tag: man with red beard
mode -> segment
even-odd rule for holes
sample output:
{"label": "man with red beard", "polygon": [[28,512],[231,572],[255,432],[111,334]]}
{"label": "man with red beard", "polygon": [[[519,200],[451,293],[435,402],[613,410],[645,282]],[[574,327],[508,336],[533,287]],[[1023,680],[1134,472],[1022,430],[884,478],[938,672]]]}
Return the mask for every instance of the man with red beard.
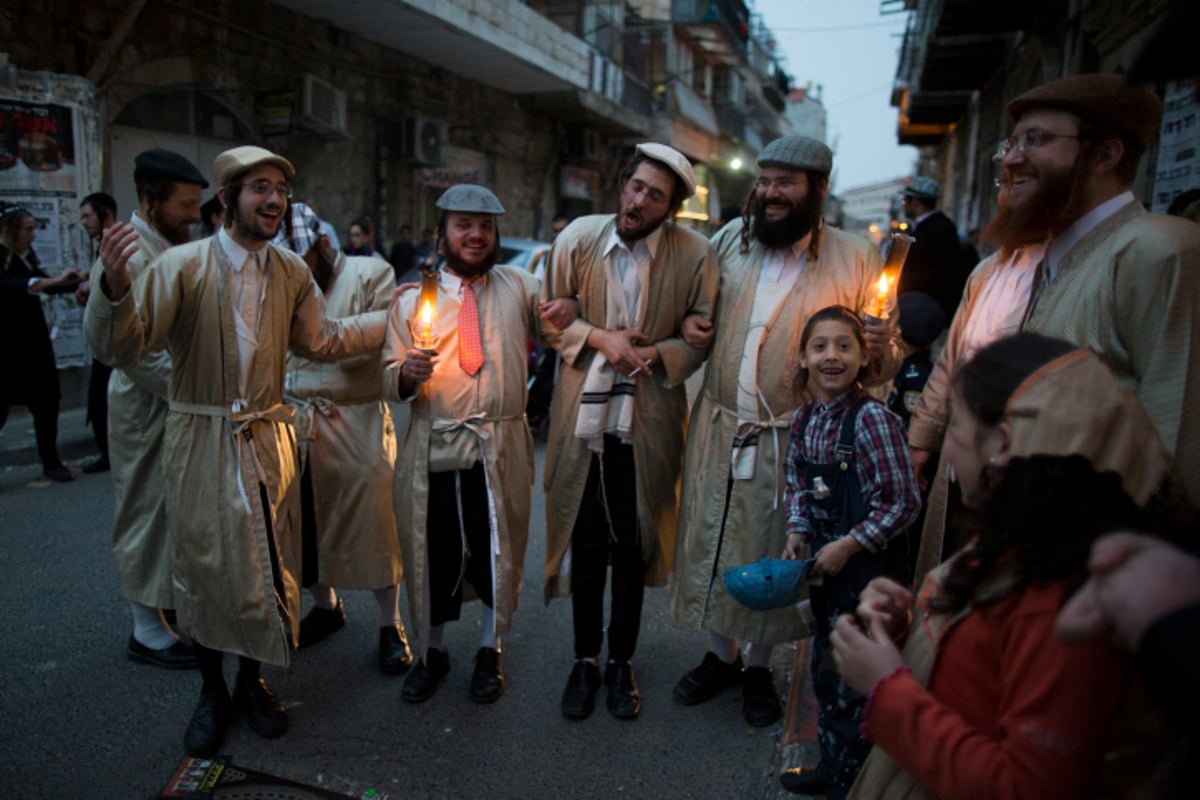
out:
{"label": "man with red beard", "polygon": [[590,716],[600,681],[599,659],[604,637],[604,594],[610,560],[612,565],[612,600],[605,674],[608,712],[620,719],[636,719],[642,704],[630,662],[636,649],[645,585],[663,586],[673,562],[677,494],[686,425],[687,400],[684,382],[703,362],[706,348],[692,349],[681,337],[681,324],[688,314],[711,315],[717,287],[716,264],[709,243],[671,220],[695,189],[695,176],[687,157],[663,144],[643,143],[621,173],[620,213],[580,217],[556,236],[543,292],[544,299],[578,297],[579,318],[561,327],[545,318],[542,329],[563,360],[553,402],[544,471],[547,529],[544,597],[572,596],[575,662],[562,697],[562,714],[572,720]]}
{"label": "man with red beard", "polygon": [[[165,505],[165,476],[162,462],[171,362],[165,347],[150,352],[138,363],[113,371],[108,387],[109,447],[116,499],[113,529],[113,551],[124,594],[130,601],[134,625],[127,647],[128,659],[169,669],[197,667],[194,649],[176,635],[164,618],[163,610],[175,608],[171,562],[172,546]],[[200,219],[199,207],[208,182],[188,159],[172,151],[157,149],[143,152],[134,159],[134,180],[140,202],[129,223],[137,235],[137,250],[125,266],[130,275],[136,278],[161,252],[189,241],[189,226]],[[88,314],[85,319],[85,333],[90,339],[102,340],[101,317]],[[104,272],[103,261],[97,259],[90,282],[97,287]]]}
{"label": "man with red beard", "polygon": [[[377,311],[335,321],[326,320],[324,300],[302,258],[272,244],[288,205],[294,168],[286,159],[261,148],[244,145],[217,156],[212,169],[225,212],[225,225],[215,236],[167,250],[132,280],[127,264],[138,248],[136,228],[118,224],[104,233],[100,254],[104,269],[87,307],[89,342],[102,360],[126,371],[163,346],[172,359],[163,447],[168,518],[173,545],[172,570],[179,627],[194,641],[203,681],[200,698],[183,739],[189,755],[215,755],[237,708],[257,734],[272,739],[287,731],[287,711],[260,677],[261,661],[287,666],[296,639],[300,604],[297,576],[300,554],[298,464],[291,409],[282,402],[287,350],[311,359],[335,360],[379,350],[383,339],[387,312]],[[240,664],[233,698],[228,691],[222,668],[224,651],[238,653]]]}
{"label": "man with red beard", "polygon": [[[693,411],[687,445],[671,595],[671,614],[683,624],[709,632],[707,652],[699,666],[681,678],[674,690],[675,701],[690,706],[711,700],[727,687],[742,686],[744,720],[753,727],[771,725],[781,715],[781,703],[769,665],[771,647],[807,635],[801,611],[791,607],[765,612],[751,611],[726,592],[719,577],[725,569],[783,555],[786,539],[783,465],[792,415],[811,395],[805,386],[796,384],[802,352],[800,337],[811,314],[834,304],[861,311],[875,294],[882,266],[877,250],[865,239],[828,227],[821,218],[832,165],[832,152],[821,141],[794,134],[769,143],[758,156],[759,177],[740,218],[730,222],[712,238],[720,264],[722,295],[715,325],[689,320],[689,340],[699,344],[715,333],[702,391]],[[893,302],[885,320],[867,325],[870,384],[888,381],[902,360],[893,336],[898,314]],[[744,668],[739,645],[749,644]]]}
{"label": "man with red beard", "polygon": [[408,423],[398,436],[399,452],[393,495],[412,616],[418,626],[422,656],[405,681],[400,697],[408,703],[430,700],[450,670],[450,659],[444,643],[444,624],[459,619],[463,601],[478,598],[482,603],[482,630],[468,696],[481,705],[497,700],[505,690],[500,638],[509,629],[520,595],[534,477],[532,438],[524,417],[528,373],[526,343],[538,328],[539,281],[523,270],[496,264],[500,253],[497,217],[505,212],[497,197],[485,187],[467,184],[448,188],[438,200],[437,252],[446,260],[438,275],[436,319],[431,320],[430,342],[414,341],[411,326],[421,301],[420,292],[406,290],[392,309],[383,357],[383,387],[386,398],[412,404]]}

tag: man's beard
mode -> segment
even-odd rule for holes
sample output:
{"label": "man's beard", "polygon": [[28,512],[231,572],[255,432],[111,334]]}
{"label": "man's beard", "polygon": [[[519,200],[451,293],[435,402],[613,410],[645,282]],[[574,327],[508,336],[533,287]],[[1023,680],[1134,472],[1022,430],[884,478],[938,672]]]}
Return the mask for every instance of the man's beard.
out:
{"label": "man's beard", "polygon": [[242,211],[238,208],[233,224],[236,231],[239,235],[248,239],[260,241],[269,241],[275,238],[280,226],[283,222],[280,216],[274,230],[268,231],[257,216],[257,209],[253,209],[243,215]]}
{"label": "man's beard", "polygon": [[753,236],[768,249],[788,248],[812,231],[820,217],[820,210],[823,198],[819,192],[811,192],[799,205],[776,201],[776,205],[783,205],[789,209],[784,217],[774,220],[768,220],[766,216],[766,203],[756,196],[751,199],[750,210]]}
{"label": "man's beard", "polygon": [[[656,218],[648,217],[643,210],[622,209],[617,220],[617,228],[618,234],[622,241],[631,244],[644,239],[660,227],[670,215],[670,211]],[[637,214],[640,218],[639,224],[634,228],[628,231],[621,226],[621,222],[627,213]]]}
{"label": "man's beard", "polygon": [[496,256],[494,248],[484,261],[478,264],[468,262],[456,253],[448,252],[444,255],[446,267],[455,274],[462,277],[474,278],[484,275],[492,269],[496,262]]}
{"label": "man's beard", "polygon": [[186,220],[180,221],[168,219],[154,207],[150,214],[150,224],[170,245],[179,245],[192,241],[191,222]]}
{"label": "man's beard", "polygon": [[1020,246],[1040,242],[1062,230],[1078,216],[1079,195],[1087,165],[1082,155],[1076,157],[1070,167],[1052,171],[1044,170],[1037,173],[1038,186],[1033,195],[1020,200],[1009,199],[999,205],[995,214],[981,232],[981,239],[1005,250],[1012,250]]}

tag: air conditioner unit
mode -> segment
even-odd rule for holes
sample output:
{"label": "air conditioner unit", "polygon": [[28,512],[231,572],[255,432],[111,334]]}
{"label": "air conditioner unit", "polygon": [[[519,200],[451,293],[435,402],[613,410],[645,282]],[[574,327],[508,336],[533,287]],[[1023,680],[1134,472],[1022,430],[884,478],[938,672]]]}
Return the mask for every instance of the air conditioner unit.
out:
{"label": "air conditioner unit", "polygon": [[448,124],[443,121],[425,117],[417,117],[405,119],[405,156],[414,163],[431,166],[440,166],[446,164],[446,151],[448,140]]}
{"label": "air conditioner unit", "polygon": [[312,74],[304,74],[303,81],[300,118],[298,122],[300,126],[313,132],[325,135],[348,136],[347,125],[347,100],[344,92],[335,88],[328,82]]}

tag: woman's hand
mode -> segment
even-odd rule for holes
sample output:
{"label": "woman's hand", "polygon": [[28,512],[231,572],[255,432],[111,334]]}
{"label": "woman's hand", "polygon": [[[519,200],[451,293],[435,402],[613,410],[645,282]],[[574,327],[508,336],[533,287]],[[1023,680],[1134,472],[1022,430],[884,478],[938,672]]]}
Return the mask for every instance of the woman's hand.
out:
{"label": "woman's hand", "polygon": [[873,623],[878,620],[892,642],[898,642],[906,633],[911,623],[910,607],[913,599],[910,591],[889,578],[879,577],[870,581],[860,595],[856,615],[870,631],[874,627]]}
{"label": "woman's hand", "polygon": [[881,620],[877,616],[869,628],[870,636],[861,631],[855,618],[849,615],[843,615],[839,619],[830,638],[833,649],[833,659],[843,682],[861,694],[869,696],[880,680],[894,672],[905,664],[903,656],[889,638]]}

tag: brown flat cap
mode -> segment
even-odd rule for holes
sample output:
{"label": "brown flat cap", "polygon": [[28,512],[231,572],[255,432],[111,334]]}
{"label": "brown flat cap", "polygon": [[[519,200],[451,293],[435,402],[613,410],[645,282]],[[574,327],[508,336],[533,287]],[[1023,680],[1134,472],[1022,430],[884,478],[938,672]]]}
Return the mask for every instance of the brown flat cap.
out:
{"label": "brown flat cap", "polygon": [[223,184],[229,179],[260,164],[271,164],[282,170],[286,179],[291,180],[295,175],[295,169],[287,159],[263,148],[255,146],[241,146],[224,151],[215,158],[213,165],[213,174],[218,185]]}
{"label": "brown flat cap", "polygon": [[1158,131],[1163,112],[1161,100],[1149,89],[1130,86],[1123,77],[1112,74],[1085,74],[1060,78],[1033,88],[1008,103],[1006,110],[1011,121],[1016,123],[1026,111],[1037,109],[1051,109],[1065,111],[1125,135],[1144,152]]}

